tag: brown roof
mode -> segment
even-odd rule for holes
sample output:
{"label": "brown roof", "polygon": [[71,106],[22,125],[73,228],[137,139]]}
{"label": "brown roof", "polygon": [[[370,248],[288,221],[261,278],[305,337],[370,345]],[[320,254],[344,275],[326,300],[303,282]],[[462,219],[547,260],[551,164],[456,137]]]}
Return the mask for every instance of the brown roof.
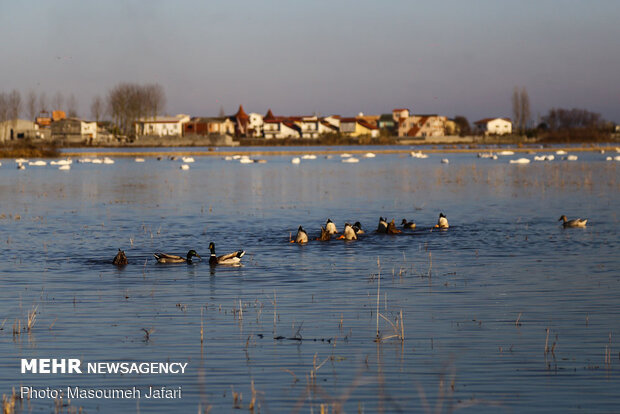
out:
{"label": "brown roof", "polygon": [[368,129],[372,130],[377,129],[377,127],[371,124],[364,120],[360,119],[358,119],[358,123],[362,126]]}
{"label": "brown roof", "polygon": [[248,119],[249,117],[245,112],[242,105],[240,105],[240,106],[237,113],[235,115],[236,118],[242,118]]}
{"label": "brown roof", "polygon": [[264,121],[269,120],[275,119],[275,118],[271,110],[272,109],[268,109],[268,111],[264,118],[263,119]]}

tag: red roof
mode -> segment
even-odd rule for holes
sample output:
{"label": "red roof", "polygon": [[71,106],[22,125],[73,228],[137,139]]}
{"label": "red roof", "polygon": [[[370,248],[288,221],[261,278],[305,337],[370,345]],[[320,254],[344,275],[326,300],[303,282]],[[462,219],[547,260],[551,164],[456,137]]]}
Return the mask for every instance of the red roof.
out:
{"label": "red roof", "polygon": [[249,117],[245,112],[242,105],[241,104],[238,111],[235,115],[236,118],[248,119]]}
{"label": "red roof", "polygon": [[275,118],[271,110],[272,109],[268,109],[268,111],[264,118],[262,119],[265,121],[275,119]]}

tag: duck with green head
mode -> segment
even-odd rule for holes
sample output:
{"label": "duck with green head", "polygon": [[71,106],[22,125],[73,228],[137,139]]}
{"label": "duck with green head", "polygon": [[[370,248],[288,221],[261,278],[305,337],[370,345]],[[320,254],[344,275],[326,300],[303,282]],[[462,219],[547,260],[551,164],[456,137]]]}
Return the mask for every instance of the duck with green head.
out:
{"label": "duck with green head", "polygon": [[216,255],[215,250],[215,245],[212,241],[209,246],[210,251],[210,255],[209,264],[212,265],[239,265],[242,258],[246,251],[241,250],[231,253],[219,256]]}
{"label": "duck with green head", "polygon": [[154,253],[155,258],[156,258],[158,263],[166,264],[179,263],[183,263],[192,264],[192,258],[195,257],[201,258],[194,249],[189,250],[185,258],[177,255],[173,255],[164,253]]}

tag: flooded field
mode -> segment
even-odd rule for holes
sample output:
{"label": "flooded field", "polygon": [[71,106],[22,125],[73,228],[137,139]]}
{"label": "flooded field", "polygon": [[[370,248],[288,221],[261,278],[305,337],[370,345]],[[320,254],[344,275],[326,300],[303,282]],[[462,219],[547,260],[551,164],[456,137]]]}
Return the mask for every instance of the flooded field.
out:
{"label": "flooded field", "polygon": [[[300,412],[513,412],[617,412],[620,405],[620,187],[618,162],[605,160],[609,153],[579,152],[577,160],[534,161],[533,153],[482,159],[473,154],[432,154],[421,160],[405,154],[382,154],[345,164],[339,154],[291,163],[292,156],[260,156],[266,163],[242,163],[217,157],[197,157],[182,171],[182,161],[112,157],[115,164],[73,163],[67,172],[49,165],[18,170],[13,160],[0,160],[0,394],[10,395],[21,386],[107,388],[182,387],[182,398],[160,399],[39,399],[16,401],[15,412],[69,411],[166,413],[207,411]],[[185,374],[64,374],[52,375],[20,374],[20,358],[78,358],[84,361],[187,362]],[[367,232],[356,241],[311,241],[304,246],[288,242],[301,224],[313,239],[329,217],[341,231],[344,223],[360,221]],[[208,266],[209,243],[214,241],[218,255],[244,248],[243,267]],[[379,217],[414,220],[418,228],[393,235],[375,233]],[[203,258],[190,264],[160,265],[152,255],[160,251],[185,255],[192,248]],[[562,228],[559,216],[588,218],[587,228]],[[126,252],[130,264],[119,269],[110,263],[120,247]],[[451,224],[446,232],[433,228],[441,211]],[[510,164],[509,159],[532,159],[530,164]]]}

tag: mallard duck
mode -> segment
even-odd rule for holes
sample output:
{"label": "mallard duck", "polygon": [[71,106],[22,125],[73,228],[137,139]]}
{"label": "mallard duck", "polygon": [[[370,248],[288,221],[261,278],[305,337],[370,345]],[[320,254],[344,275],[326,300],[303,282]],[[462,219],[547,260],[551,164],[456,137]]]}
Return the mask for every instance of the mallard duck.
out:
{"label": "mallard duck", "polygon": [[398,234],[402,232],[401,230],[397,229],[395,224],[395,220],[393,219],[388,225],[387,229],[387,233],[390,234]]}
{"label": "mallard duck", "polygon": [[322,225],[321,227],[321,235],[319,239],[318,237],[318,240],[323,241],[328,241],[331,239],[331,235]]}
{"label": "mallard duck", "polygon": [[117,266],[123,266],[128,264],[128,261],[124,251],[123,251],[119,248],[117,254],[113,260],[113,264]]}
{"label": "mallard duck", "polygon": [[343,231],[343,233],[339,238],[339,239],[352,240],[357,240],[357,236],[353,228],[349,223],[345,223]]}
{"label": "mallard duck", "polygon": [[335,223],[332,222],[331,219],[328,218],[326,222],[325,228],[330,234],[334,234],[338,233]]}
{"label": "mallard duck", "polygon": [[245,251],[241,250],[231,253],[219,256],[216,256],[215,250],[215,246],[212,241],[209,245],[210,254],[209,263],[211,265],[232,265],[239,264],[241,259],[245,253]]}
{"label": "mallard duck", "polygon": [[306,232],[303,228],[302,226],[299,226],[294,242],[297,243],[307,243],[308,241],[308,236]]}
{"label": "mallard duck", "polygon": [[404,218],[403,218],[401,223],[403,227],[403,228],[408,229],[415,229],[416,227],[416,226],[415,222],[409,222]]}
{"label": "mallard duck", "polygon": [[186,258],[177,255],[173,255],[164,253],[154,253],[154,257],[156,258],[158,263],[166,264],[175,263],[183,263],[192,264],[192,257],[196,257],[201,258],[195,250],[189,250],[187,254]]}
{"label": "mallard duck", "polygon": [[433,227],[441,229],[445,229],[449,228],[449,224],[447,219],[445,215],[441,212],[439,215],[438,223]]}
{"label": "mallard duck", "polygon": [[362,228],[362,226],[360,222],[358,221],[354,223],[353,228],[353,229],[357,235],[362,234],[366,233],[365,232]]}
{"label": "mallard duck", "polygon": [[381,217],[379,219],[378,229],[377,227],[377,232],[382,233],[386,233],[388,228],[388,224],[386,220],[388,220]]}
{"label": "mallard duck", "polygon": [[586,227],[587,219],[583,219],[579,218],[570,220],[569,221],[565,215],[562,215],[559,219],[558,221],[563,221],[562,225],[563,225],[564,228],[573,227]]}

